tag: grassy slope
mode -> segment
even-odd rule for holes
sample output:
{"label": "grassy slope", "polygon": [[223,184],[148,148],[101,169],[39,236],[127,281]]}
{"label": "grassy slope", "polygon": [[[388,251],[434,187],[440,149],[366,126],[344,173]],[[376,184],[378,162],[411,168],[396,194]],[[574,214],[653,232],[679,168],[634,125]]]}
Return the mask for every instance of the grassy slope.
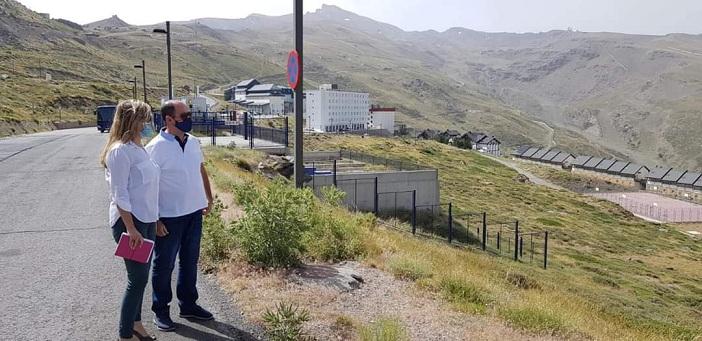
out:
{"label": "grassy slope", "polygon": [[[534,309],[556,319],[560,329],[600,338],[662,338],[693,339],[701,334],[702,285],[698,277],[702,270],[702,246],[672,228],[648,223],[634,218],[614,204],[589,198],[566,191],[558,191],[514,182],[515,172],[490,160],[469,152],[432,142],[423,141],[336,136],[312,138],[307,141],[307,149],[329,149],[343,147],[420,163],[438,168],[443,200],[451,201],[462,210],[486,210],[490,216],[519,219],[526,228],[546,228],[552,232],[552,266],[546,271],[501,260],[489,260],[479,255],[469,261],[478,264],[468,264],[458,252],[440,249],[425,253],[425,247],[391,233],[386,238],[401,252],[420,252],[437,273],[459,272],[461,276],[466,276],[496,301],[495,313],[510,320],[524,320],[524,309]],[[505,285],[502,275],[511,270],[526,271],[544,287],[544,291],[520,291]]]}

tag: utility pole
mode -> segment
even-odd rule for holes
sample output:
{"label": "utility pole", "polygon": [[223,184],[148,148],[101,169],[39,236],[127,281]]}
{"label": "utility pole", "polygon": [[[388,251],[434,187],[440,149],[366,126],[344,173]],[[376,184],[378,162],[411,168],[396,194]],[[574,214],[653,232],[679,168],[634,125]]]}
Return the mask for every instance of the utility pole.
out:
{"label": "utility pole", "polygon": [[299,77],[298,85],[295,89],[295,103],[294,107],[295,117],[295,143],[294,156],[295,160],[294,167],[295,184],[297,188],[302,188],[304,181],[303,137],[303,83],[303,22],[303,0],[294,0],[294,17],[295,49],[299,57],[298,77]]}

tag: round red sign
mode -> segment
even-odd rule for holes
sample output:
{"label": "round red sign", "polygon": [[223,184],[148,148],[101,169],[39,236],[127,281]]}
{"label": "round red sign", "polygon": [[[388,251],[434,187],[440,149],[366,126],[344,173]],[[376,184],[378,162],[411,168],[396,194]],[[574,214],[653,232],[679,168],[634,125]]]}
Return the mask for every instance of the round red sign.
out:
{"label": "round red sign", "polygon": [[288,55],[287,70],[287,76],[288,84],[294,91],[298,87],[299,83],[299,73],[301,66],[300,59],[298,54],[296,50],[292,50]]}

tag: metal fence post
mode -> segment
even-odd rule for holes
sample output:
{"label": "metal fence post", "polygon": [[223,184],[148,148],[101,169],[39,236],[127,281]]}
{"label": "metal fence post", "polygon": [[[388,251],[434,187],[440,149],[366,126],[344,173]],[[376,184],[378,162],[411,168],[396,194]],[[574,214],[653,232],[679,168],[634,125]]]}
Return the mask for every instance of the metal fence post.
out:
{"label": "metal fence post", "polygon": [[[333,186],[336,187],[337,187],[337,160],[333,160]],[[376,178],[376,193],[377,191],[377,176]]]}
{"label": "metal fence post", "polygon": [[453,223],[452,208],[452,204],[453,203],[449,202],[448,209],[448,243],[450,244],[452,243]]}
{"label": "metal fence post", "polygon": [[499,231],[497,232],[496,243],[498,251],[501,251],[501,231]]}
{"label": "metal fence post", "polygon": [[287,115],[284,119],[284,141],[285,147],[288,147],[289,145],[289,123]]}
{"label": "metal fence post", "polygon": [[416,234],[416,190],[413,190],[412,193],[412,233],[413,235]]}
{"label": "metal fence post", "polygon": [[379,197],[378,190],[378,177],[375,177],[374,182],[374,211],[377,216],[378,214],[378,208],[379,210],[378,203],[378,195]]}
{"label": "metal fence post", "polygon": [[487,243],[486,245],[487,233],[487,229],[486,212],[483,212],[482,217],[482,250],[485,251],[486,249]]}
{"label": "metal fence post", "polygon": [[549,233],[548,231],[544,231],[544,253],[543,266],[545,270],[547,268],[548,242],[548,237]]}
{"label": "metal fence post", "polygon": [[249,139],[248,130],[248,119],[249,115],[247,111],[246,113],[245,111],[243,121],[244,139],[247,140]]}
{"label": "metal fence post", "polygon": [[522,258],[523,258],[523,237],[520,237],[519,240],[519,257]]}
{"label": "metal fence post", "polygon": [[212,145],[215,146],[216,144],[216,136],[215,121],[215,117],[213,117],[211,122],[212,138]]}
{"label": "metal fence post", "polygon": [[518,261],[519,251],[519,222],[518,219],[515,223],[515,238],[514,242],[515,242],[514,256],[514,260],[517,261]]}
{"label": "metal fence post", "polygon": [[255,132],[254,119],[251,115],[249,118],[249,130],[250,128],[249,137],[249,143],[250,149],[253,149],[254,147]]}

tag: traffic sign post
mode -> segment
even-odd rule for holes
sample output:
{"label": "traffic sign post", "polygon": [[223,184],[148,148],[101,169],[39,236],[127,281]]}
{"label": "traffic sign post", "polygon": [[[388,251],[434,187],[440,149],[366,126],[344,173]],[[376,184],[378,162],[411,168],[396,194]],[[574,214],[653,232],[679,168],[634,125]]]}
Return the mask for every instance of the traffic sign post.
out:
{"label": "traffic sign post", "polygon": [[295,122],[294,171],[295,184],[297,188],[302,188],[304,183],[303,137],[303,40],[303,0],[294,0],[294,17],[295,52],[291,62],[291,56],[288,57],[288,80],[290,83],[291,76],[294,76],[295,84],[290,84],[294,91],[295,96],[294,101]]}

